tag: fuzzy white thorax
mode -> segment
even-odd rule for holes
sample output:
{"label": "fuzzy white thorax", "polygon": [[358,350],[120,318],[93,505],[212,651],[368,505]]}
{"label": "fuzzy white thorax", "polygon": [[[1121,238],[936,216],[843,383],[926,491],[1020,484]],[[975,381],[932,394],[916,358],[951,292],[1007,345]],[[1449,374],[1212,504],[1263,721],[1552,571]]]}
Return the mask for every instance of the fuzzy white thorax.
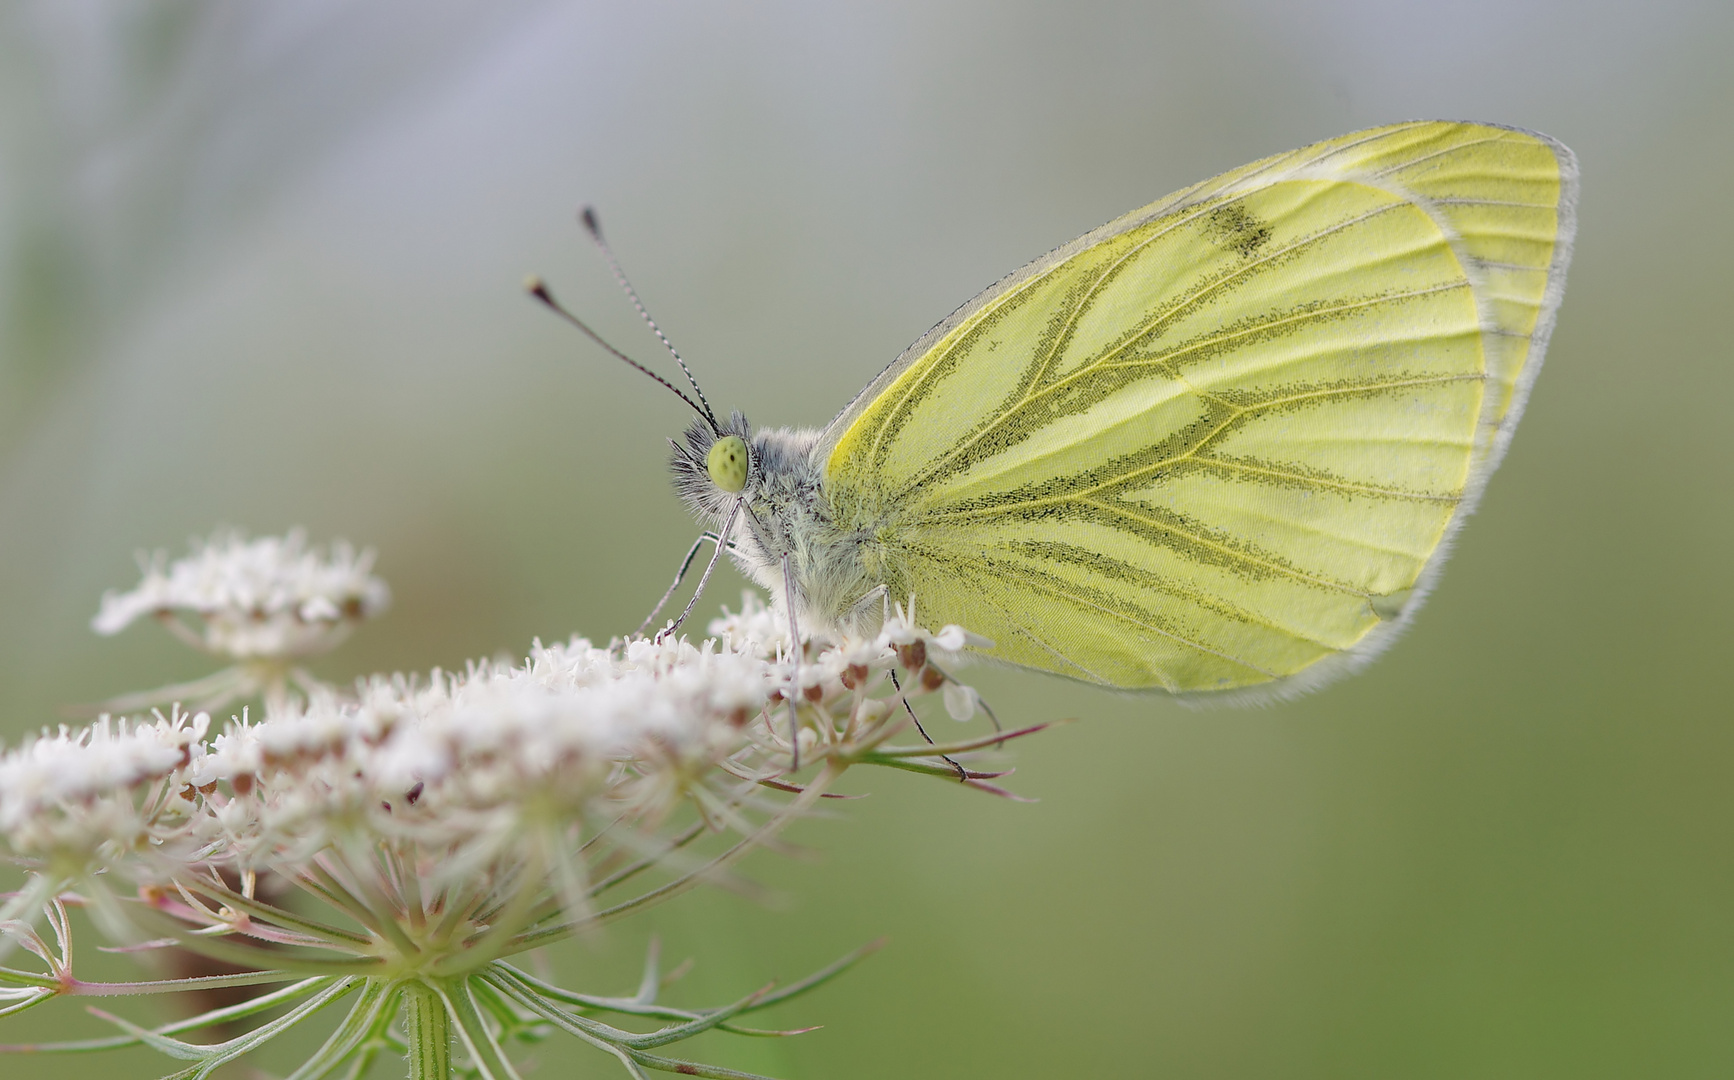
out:
{"label": "fuzzy white thorax", "polygon": [[[874,635],[895,601],[908,600],[887,589],[885,531],[892,522],[840,515],[825,486],[822,463],[814,455],[822,433],[814,429],[772,428],[754,432],[738,412],[722,430],[746,438],[753,458],[746,486],[738,495],[725,495],[699,466],[716,434],[700,423],[689,429],[684,450],[678,443],[672,464],[677,489],[693,511],[710,529],[720,531],[738,499],[741,508],[728,538],[730,554],[744,573],[770,595],[776,608],[794,611],[801,626],[831,634]],[[786,556],[796,595],[789,597],[782,564]]]}

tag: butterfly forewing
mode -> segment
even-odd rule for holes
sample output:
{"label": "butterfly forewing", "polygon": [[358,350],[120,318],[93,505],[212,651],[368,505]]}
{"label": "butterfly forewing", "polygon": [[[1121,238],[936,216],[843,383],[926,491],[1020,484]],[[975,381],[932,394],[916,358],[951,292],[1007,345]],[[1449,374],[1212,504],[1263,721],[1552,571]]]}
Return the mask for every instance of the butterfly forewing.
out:
{"label": "butterfly forewing", "polygon": [[835,422],[822,442],[828,491],[844,518],[874,523],[893,593],[916,595],[926,621],[959,623],[995,640],[992,657],[1113,686],[1193,691],[1244,687],[1288,678],[1334,657],[1366,654],[1399,623],[1509,433],[1558,300],[1570,229],[1571,161],[1562,147],[1527,133],[1478,125],[1421,123],[1360,133],[1253,164],[1124,217],[1020,271],[972,302],[907,353]]}

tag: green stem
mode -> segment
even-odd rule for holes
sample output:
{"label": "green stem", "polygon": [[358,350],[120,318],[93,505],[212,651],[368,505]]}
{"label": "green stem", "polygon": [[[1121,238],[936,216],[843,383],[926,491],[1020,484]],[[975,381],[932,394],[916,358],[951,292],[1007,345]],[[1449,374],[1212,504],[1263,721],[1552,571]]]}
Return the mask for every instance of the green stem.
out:
{"label": "green stem", "polygon": [[404,997],[408,1047],[409,1080],[449,1080],[451,1073],[450,1047],[451,1037],[450,1019],[444,1003],[433,989],[418,979],[405,984]]}
{"label": "green stem", "polygon": [[301,976],[285,971],[250,971],[237,974],[122,983],[105,983],[70,980],[61,985],[60,993],[69,996],[111,996],[144,995],[214,989],[296,981]]}
{"label": "green stem", "polygon": [[811,807],[852,763],[828,761],[797,798],[786,804],[755,831],[704,864],[671,881],[631,899],[558,925],[522,932],[497,953],[496,959],[560,940],[573,934],[687,890],[703,880],[705,876],[723,868],[758,846]]}

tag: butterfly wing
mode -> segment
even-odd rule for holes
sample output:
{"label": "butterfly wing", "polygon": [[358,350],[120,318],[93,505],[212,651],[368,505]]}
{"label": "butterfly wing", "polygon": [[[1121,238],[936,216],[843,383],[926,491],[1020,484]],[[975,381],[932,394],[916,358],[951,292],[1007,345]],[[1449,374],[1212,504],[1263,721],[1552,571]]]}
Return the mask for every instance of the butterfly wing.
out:
{"label": "butterfly wing", "polygon": [[880,575],[895,596],[915,595],[925,624],[955,622],[996,641],[988,657],[1115,687],[1207,692],[1278,682],[1302,690],[1378,650],[1410,616],[1509,438],[1539,365],[1560,297],[1574,224],[1575,160],[1564,146],[1536,133],[1478,124],[1418,122],[1364,131],[1261,161],[1175,194],[1085,235],[998,282],[915,343],[828,426],[816,450],[837,513],[873,534]]}

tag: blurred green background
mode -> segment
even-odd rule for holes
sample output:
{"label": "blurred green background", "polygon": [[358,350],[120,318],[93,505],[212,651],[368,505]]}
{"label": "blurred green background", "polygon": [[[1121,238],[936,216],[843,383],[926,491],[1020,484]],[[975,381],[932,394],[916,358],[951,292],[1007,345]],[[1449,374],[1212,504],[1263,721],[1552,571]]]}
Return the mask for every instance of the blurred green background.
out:
{"label": "blurred green background", "polygon": [[[568,978],[598,992],[626,991],[648,932],[699,964],[675,1000],[707,1004],[810,969],[882,933],[891,946],[838,984],[778,1011],[777,1022],[828,1026],[788,1042],[712,1040],[695,1055],[786,1077],[1724,1077],[1734,1070],[1734,710],[1726,703],[1734,602],[1734,371],[1729,354],[1734,7],[1711,0],[1642,3],[1370,2],[663,4],[18,1],[0,13],[0,712],[7,740],[58,718],[57,707],[204,673],[210,666],[148,626],[105,641],[86,628],[102,590],[135,582],[134,554],[230,523],[261,533],[295,525],[377,547],[397,605],[321,666],[327,676],[451,665],[577,631],[602,638],[635,627],[694,533],[663,476],[664,441],[687,421],[677,404],[543,313],[518,290],[529,270],[644,360],[663,359],[572,221],[579,203],[595,203],[643,295],[718,402],[764,423],[821,424],[909,341],[1001,273],[1123,211],[1241,162],[1364,126],[1417,116],[1487,119],[1548,131],[1578,150],[1584,181],[1577,254],[1551,354],[1511,453],[1414,631],[1364,674],[1289,705],[1199,712],[999,670],[972,677],[1010,722],[1083,718],[1015,748],[1021,806],[898,774],[854,781],[874,795],[796,833],[822,853],[815,864],[759,855],[753,870],[787,897],[772,908],[720,893],[692,894],[559,959]],[[6,1076],[160,1075],[168,1061],[5,1059]],[[610,1075],[615,1064],[564,1043],[543,1050],[543,1075]],[[93,1029],[70,1007],[0,1029],[0,1042]],[[738,595],[730,576],[706,607]]]}

